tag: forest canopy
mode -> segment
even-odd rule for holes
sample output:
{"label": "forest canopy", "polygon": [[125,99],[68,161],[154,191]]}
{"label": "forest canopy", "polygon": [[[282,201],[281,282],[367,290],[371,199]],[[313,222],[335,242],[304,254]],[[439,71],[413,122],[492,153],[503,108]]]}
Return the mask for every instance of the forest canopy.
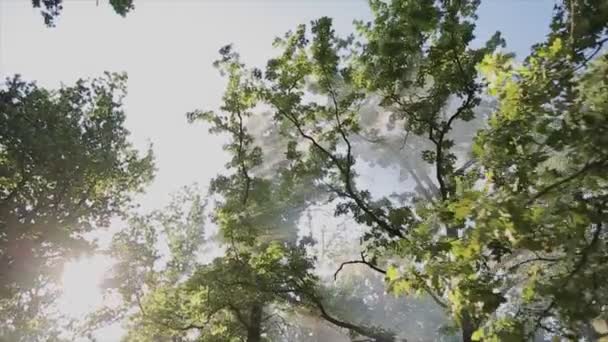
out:
{"label": "forest canopy", "polygon": [[[14,76],[0,91],[0,291],[0,341],[63,341],[68,335],[92,338],[95,330],[115,322],[124,322],[124,341],[464,341],[597,340],[608,337],[608,58],[608,2],[601,0],[560,0],[554,7],[548,34],[523,59],[516,59],[499,31],[482,43],[474,37],[480,0],[370,0],[371,21],[355,21],[351,35],[337,35],[332,18],[324,17],[297,26],[274,41],[274,56],[261,66],[246,66],[234,45],[223,46],[214,65],[227,82],[219,108],[194,109],[185,116],[190,123],[226,139],[223,148],[230,159],[205,190],[186,185],[166,207],[148,212],[135,211],[136,196],[152,180],[155,168],[151,148],[143,153],[130,145],[123,108],[126,74],[112,74],[50,91]],[[100,253],[115,261],[103,282],[105,305],[85,317],[70,321],[50,311],[59,291],[58,276],[64,263],[83,253]],[[86,239],[85,233],[107,228],[116,217],[121,227],[105,250]],[[396,169],[402,179],[392,183],[382,173],[386,168]],[[131,2],[111,2],[121,16],[132,8]],[[53,18],[60,3],[42,2]],[[361,177],[371,169],[375,179]]]}

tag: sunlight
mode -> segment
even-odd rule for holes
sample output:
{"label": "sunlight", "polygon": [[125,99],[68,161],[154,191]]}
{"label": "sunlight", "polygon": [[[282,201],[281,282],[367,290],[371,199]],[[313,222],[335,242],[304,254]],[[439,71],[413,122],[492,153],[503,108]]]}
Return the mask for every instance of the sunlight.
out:
{"label": "sunlight", "polygon": [[109,268],[111,264],[110,258],[99,255],[95,255],[90,257],[82,258],[68,262],[64,267],[64,272],[62,276],[62,287],[63,293],[58,304],[58,308],[61,313],[75,318],[81,316],[85,315],[100,307],[103,302],[103,295],[100,286],[102,280],[105,273]]}

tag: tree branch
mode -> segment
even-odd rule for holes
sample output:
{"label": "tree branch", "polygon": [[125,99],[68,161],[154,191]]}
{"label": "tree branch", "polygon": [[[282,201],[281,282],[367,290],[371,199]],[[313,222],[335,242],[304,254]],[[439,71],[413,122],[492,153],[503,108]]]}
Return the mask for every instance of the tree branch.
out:
{"label": "tree branch", "polygon": [[341,264],[334,274],[334,280],[337,280],[337,275],[338,277],[339,272],[341,272],[345,265],[354,264],[363,264],[367,266],[377,272],[384,274],[386,274],[386,271],[378,267],[372,263],[365,260],[365,256],[364,252],[361,252],[360,257],[361,255],[361,260],[356,260],[348,261],[341,263]]}
{"label": "tree branch", "polygon": [[340,320],[328,313],[320,299],[315,296],[311,296],[310,298],[320,311],[321,313],[321,317],[331,323],[339,327],[347,329],[361,335],[369,337],[374,341],[379,342],[395,342],[395,334],[391,332],[384,331],[380,329],[377,329],[359,326],[351,323]]}
{"label": "tree branch", "polygon": [[527,202],[528,206],[536,200],[552,191],[569,182],[583,175],[587,172],[597,167],[603,166],[608,160],[608,158],[600,160],[594,162],[588,163],[580,170],[571,175],[556,182],[548,186],[541,190],[537,193]]}
{"label": "tree branch", "polygon": [[239,106],[237,105],[236,111],[239,121],[239,127],[238,138],[239,144],[238,146],[237,157],[239,161],[241,172],[245,180],[245,188],[242,202],[244,206],[248,199],[250,189],[251,179],[248,173],[244,158],[244,140],[245,136],[243,124],[243,119],[241,111]]}
{"label": "tree branch", "polygon": [[[334,280],[336,280],[339,273],[346,265],[355,264],[362,264],[367,266],[373,270],[377,272],[382,274],[386,274],[386,270],[380,268],[374,264],[366,260],[363,252],[361,252],[361,260],[354,260],[341,263],[341,264],[337,270],[334,274]],[[437,304],[444,309],[448,307],[448,306],[426,283],[422,276],[416,272],[413,272],[414,277],[416,277],[420,283],[423,289],[434,301]]]}
{"label": "tree branch", "polygon": [[[585,247],[581,254],[581,257],[572,270],[566,277],[562,287],[567,287],[570,283],[575,275],[580,272],[587,262],[590,255],[598,242],[603,228],[603,224],[599,223],[594,233],[593,234],[591,242]],[[556,304],[555,297],[546,308],[542,312],[536,320],[535,328],[539,328],[540,327],[544,318],[548,317],[550,312]]]}
{"label": "tree branch", "polygon": [[[303,131],[301,124],[294,116],[288,113],[281,108],[276,103],[272,103],[281,115],[288,119],[296,128],[301,136],[312,143],[318,150],[328,157],[337,168],[345,179],[345,180],[349,180],[350,178],[346,176],[350,171],[344,168],[339,159],[317,142],[317,140]],[[351,199],[356,203],[358,207],[366,213],[373,221],[390,235],[397,236],[401,238],[406,238],[400,230],[396,229],[376,215],[358,195],[352,187],[351,182],[345,182],[345,190]]]}
{"label": "tree branch", "polygon": [[535,257],[537,258],[528,259],[520,262],[512,266],[508,269],[510,272],[515,270],[520,267],[526,264],[538,261],[542,261],[546,262],[553,263],[560,261],[562,259],[557,258],[553,258]]}

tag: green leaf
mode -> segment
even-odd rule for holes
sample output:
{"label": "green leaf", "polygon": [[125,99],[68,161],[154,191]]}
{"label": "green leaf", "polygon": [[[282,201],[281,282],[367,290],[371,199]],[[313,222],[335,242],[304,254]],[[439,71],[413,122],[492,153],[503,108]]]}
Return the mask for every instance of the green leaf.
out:
{"label": "green leaf", "polygon": [[388,267],[386,271],[386,278],[389,283],[392,282],[393,282],[399,278],[399,274],[398,270],[394,265],[393,267],[392,265]]}
{"label": "green leaf", "polygon": [[484,337],[484,333],[483,329],[477,329],[476,332],[475,330],[471,336],[471,339],[474,341],[481,341]]}

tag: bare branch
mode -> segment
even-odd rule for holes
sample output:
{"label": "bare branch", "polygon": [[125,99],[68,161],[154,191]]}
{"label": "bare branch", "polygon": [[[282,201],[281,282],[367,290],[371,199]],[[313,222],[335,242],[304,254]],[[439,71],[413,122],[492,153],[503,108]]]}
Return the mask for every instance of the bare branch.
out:
{"label": "bare branch", "polygon": [[360,260],[356,260],[344,262],[342,263],[334,274],[334,280],[337,280],[337,277],[340,271],[342,271],[342,270],[345,265],[354,264],[363,264],[367,266],[377,272],[384,274],[386,274],[386,271],[367,261],[363,252],[361,252],[361,258]]}

